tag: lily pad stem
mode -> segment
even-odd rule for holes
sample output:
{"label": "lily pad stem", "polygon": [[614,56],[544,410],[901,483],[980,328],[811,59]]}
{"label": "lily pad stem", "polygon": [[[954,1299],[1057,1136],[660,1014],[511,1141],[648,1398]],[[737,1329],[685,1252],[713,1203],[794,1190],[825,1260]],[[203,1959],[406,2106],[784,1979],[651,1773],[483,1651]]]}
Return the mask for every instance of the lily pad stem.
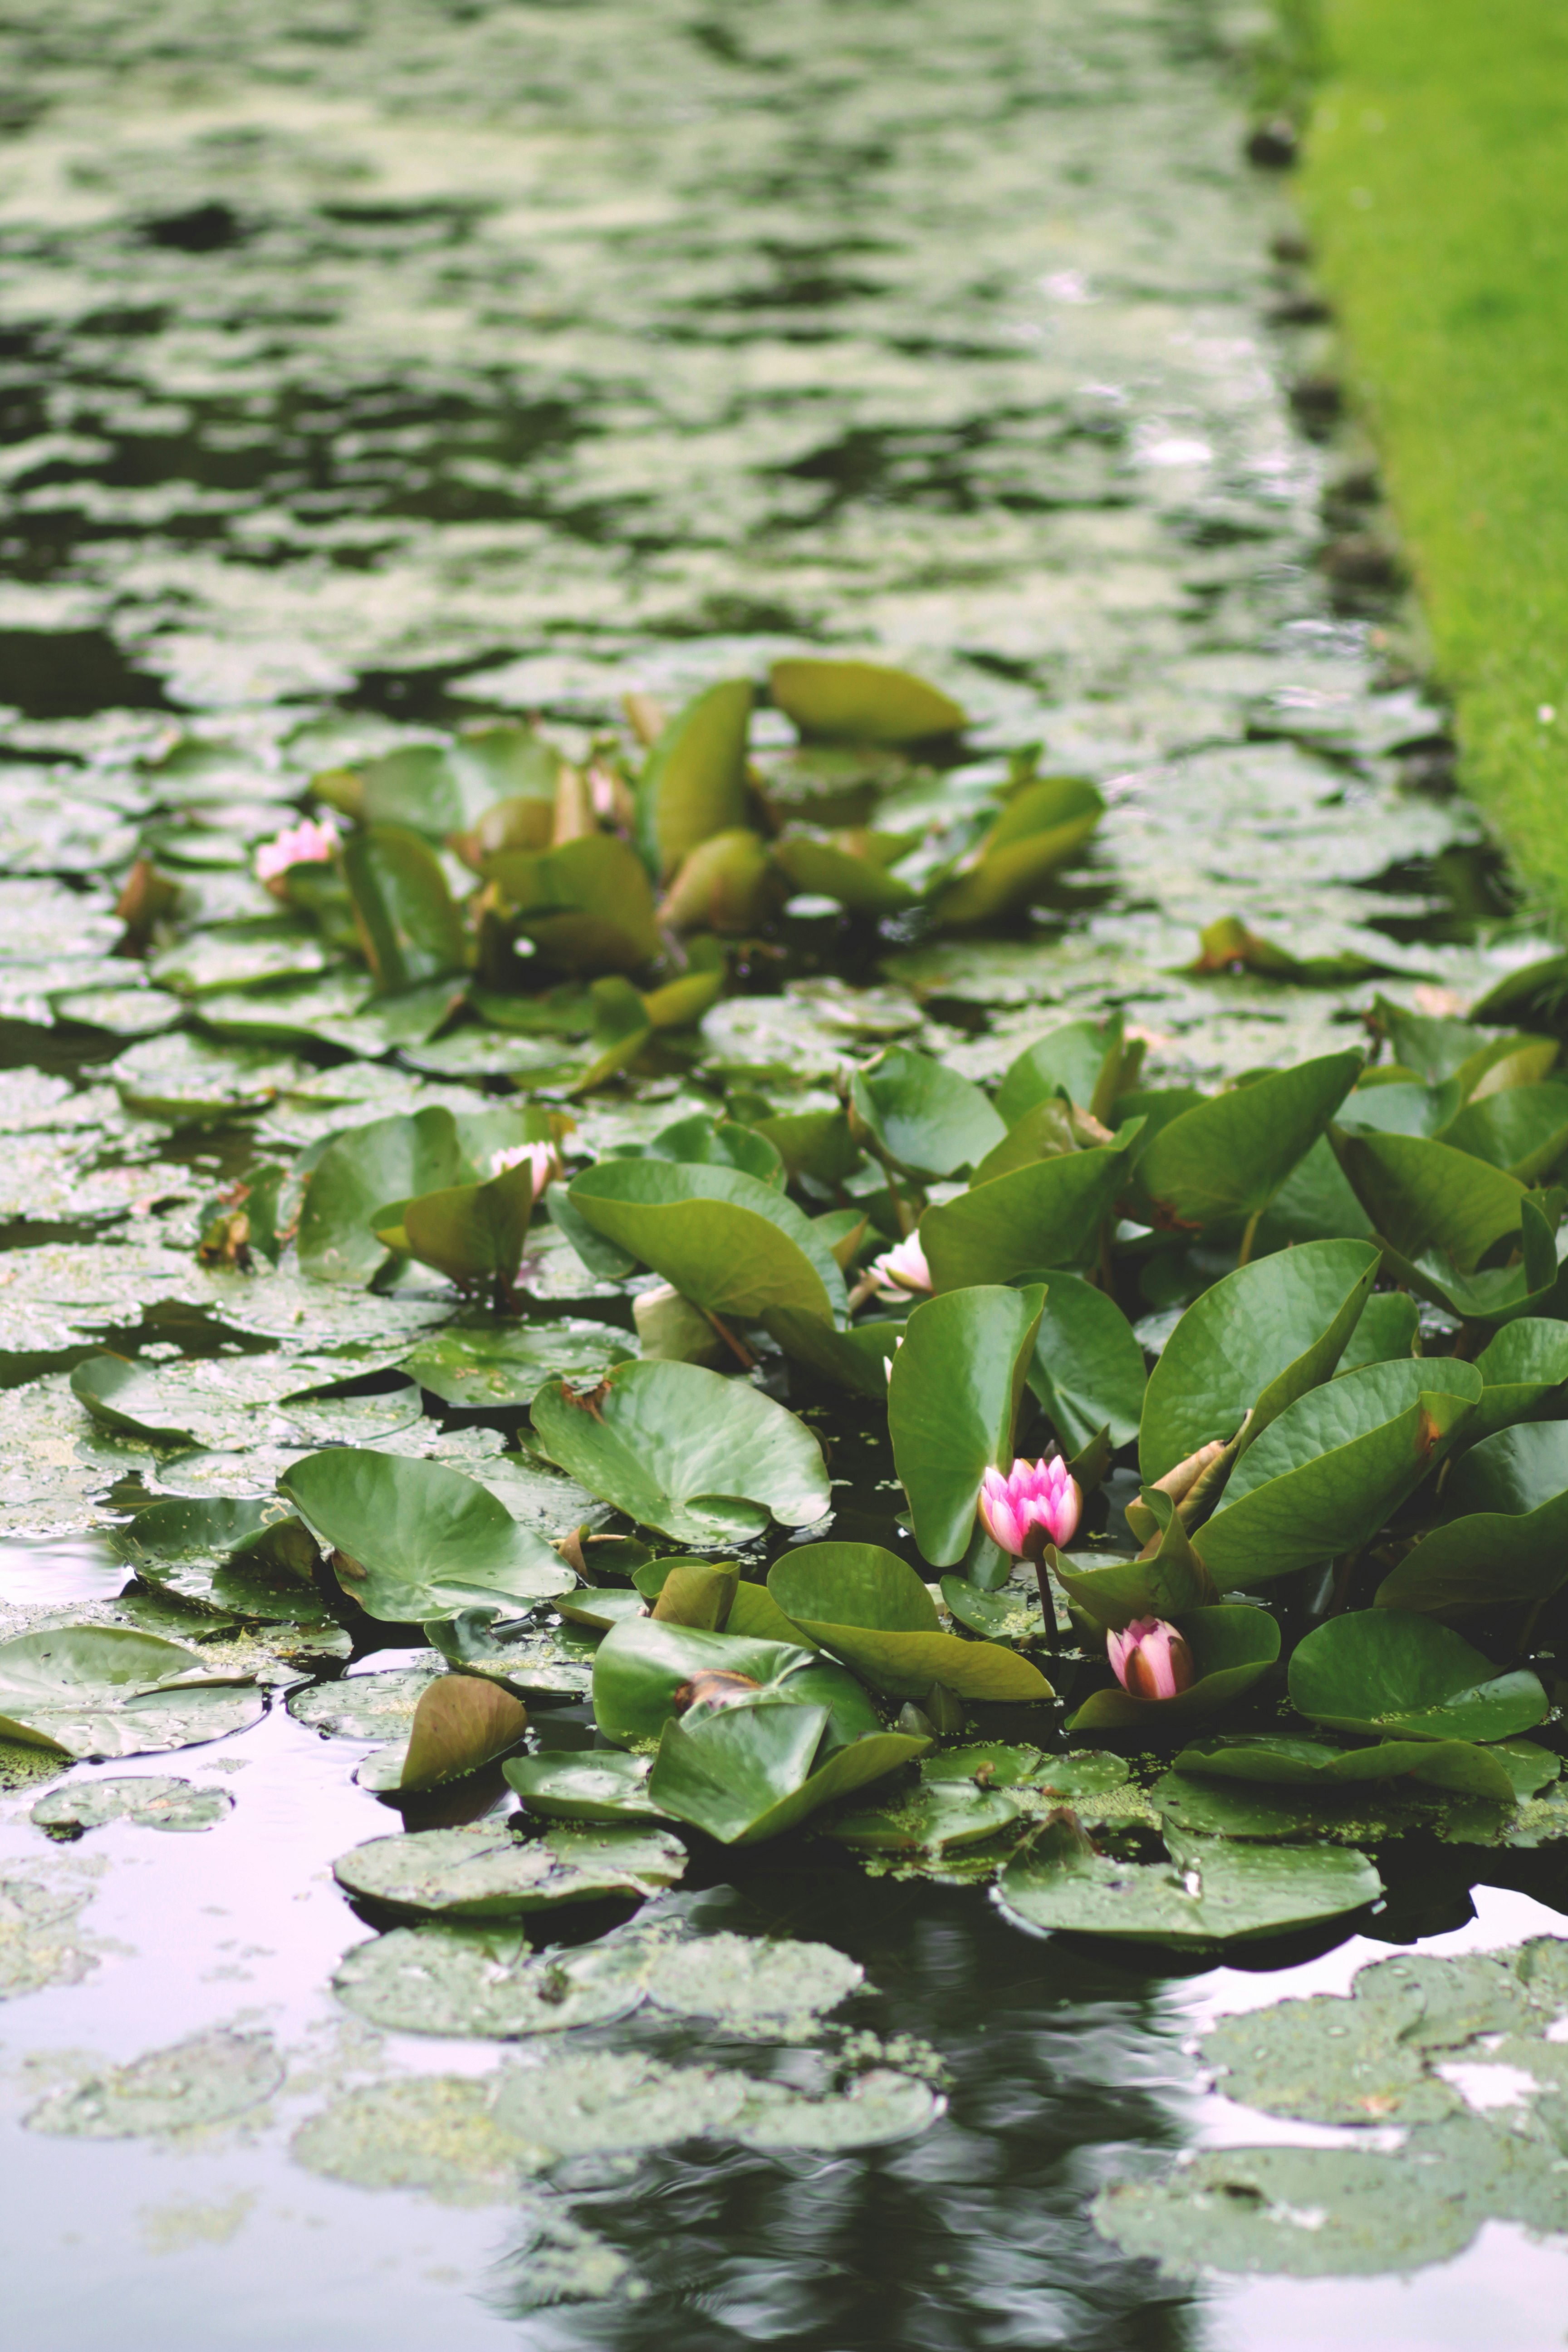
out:
{"label": "lily pad stem", "polygon": [[756,1357],[717,1315],[709,1310],[703,1310],[711,1328],[736,1357],[742,1367],[749,1370],[754,1368],[757,1360]]}
{"label": "lily pad stem", "polygon": [[1237,1260],[1237,1268],[1245,1267],[1249,1263],[1258,1230],[1263,1212],[1261,1208],[1252,1213],[1247,1223],[1242,1237]]}

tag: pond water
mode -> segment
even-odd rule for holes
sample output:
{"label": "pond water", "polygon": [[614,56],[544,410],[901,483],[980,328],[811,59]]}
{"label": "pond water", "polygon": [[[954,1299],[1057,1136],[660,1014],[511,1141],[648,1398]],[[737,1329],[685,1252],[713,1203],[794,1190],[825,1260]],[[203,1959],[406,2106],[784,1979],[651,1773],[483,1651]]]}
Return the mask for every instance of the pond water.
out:
{"label": "pond water", "polygon": [[[825,1843],[702,1864],[642,1913],[699,1937],[773,1935],[837,1947],[866,1977],[833,2018],[715,2028],[657,2005],[569,2036],[584,2047],[811,2083],[855,2035],[947,2103],[908,2135],[842,2148],[663,2133],[644,2155],[584,2144],[541,2183],[500,2190],[476,2121],[391,2104],[380,2134],[426,2184],[369,2186],[319,2119],[431,2076],[492,2081],[498,2044],[378,2030],[330,1989],[342,1958],[386,1922],[350,1906],[330,1865],[400,1819],[351,1776],[374,1738],[321,1737],[283,1703],[305,1681],[408,1664],[315,1617],[249,1629],[135,1584],[104,1532],[153,1495],[264,1494],[294,1454],[340,1435],[485,1469],[523,1417],[426,1412],[378,1375],[455,1304],[438,1285],[324,1302],[293,1275],[207,1273],[195,1260],[203,1201],[260,1147],[288,1154],[360,1116],[474,1098],[493,1067],[416,1052],[351,1062],[306,1040],[191,1050],[190,1003],[116,955],[115,899],[173,742],[213,745],[205,787],[258,806],[253,839],[317,770],[480,718],[535,713],[574,751],[636,689],[667,699],[805,647],[907,662],[965,703],[975,761],[1036,741],[1110,803],[1089,857],[1022,929],[976,941],[856,933],[797,901],[712,1032],[719,1063],[784,1059],[809,1086],[883,1035],[910,1035],[978,1079],[1076,1012],[1125,1008],[1163,1078],[1204,1081],[1354,1042],[1371,988],[1442,1012],[1532,955],[1429,698],[1363,454],[1336,417],[1329,354],[1283,198],[1242,160],[1249,16],[1197,0],[777,0],[765,10],[721,0],[65,0],[0,27],[0,1631],[85,1621],[190,1637],[261,1674],[270,1703],[250,1728],[171,1754],[81,1766],[2,1748],[0,1973],[6,2312],[34,2349],[333,2347],[736,2346],[1260,2352],[1336,2340],[1413,2351],[1562,2343],[1563,2244],[1484,2215],[1466,2249],[1405,2273],[1189,2279],[1122,2250],[1089,2216],[1104,2184],[1159,2178],[1180,2152],[1241,2142],[1351,2146],[1351,2132],[1247,2112],[1210,2089],[1197,2037],[1219,2015],[1321,1989],[1396,1950],[1491,1951],[1561,1927],[1568,1870],[1553,1847],[1394,1851],[1369,1935],[1258,1948],[1258,1967],[1198,1969],[1018,1932],[979,1889],[870,1875]],[[214,1369],[197,1449],[90,1422],[68,1375],[103,1348]],[[184,1832],[118,1817],[57,1843],[29,1816],[45,1793],[150,1775],[233,1800]],[[120,2137],[68,2103],[111,2067],[207,2034],[187,2088]],[[795,1379],[842,1446],[839,1525],[891,1534],[890,1457],[863,1415]],[[200,868],[169,968],[278,915],[239,857]],[[1201,929],[1232,916],[1320,980],[1193,971]],[[595,1148],[679,1115],[676,1076],[577,1106]],[[630,1297],[557,1253],[539,1284],[547,1309],[633,1328]],[[498,1773],[410,1817],[421,1827],[482,1819],[514,1803]],[[287,1418],[293,1392],[349,1372],[367,1392]],[[535,1711],[547,1747],[586,1744],[586,1706]],[[572,1946],[616,1930],[627,1906],[564,1914]],[[526,1471],[540,1523],[587,1499]],[[309,974],[291,934],[270,969]]]}

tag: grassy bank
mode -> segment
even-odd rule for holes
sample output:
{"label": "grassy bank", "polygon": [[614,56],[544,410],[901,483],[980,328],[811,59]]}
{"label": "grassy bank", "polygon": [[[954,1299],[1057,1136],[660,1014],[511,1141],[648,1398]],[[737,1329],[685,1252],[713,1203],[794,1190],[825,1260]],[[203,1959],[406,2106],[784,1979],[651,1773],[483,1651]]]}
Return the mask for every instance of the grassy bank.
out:
{"label": "grassy bank", "polygon": [[[1296,52],[1319,68],[1300,190],[1324,284],[1344,323],[1352,382],[1383,455],[1387,483],[1426,610],[1441,678],[1456,699],[1468,785],[1507,840],[1527,881],[1560,917],[1568,917],[1568,12],[1536,0],[1325,0],[1309,37],[1298,31]],[[1300,28],[1301,0],[1287,10]]]}

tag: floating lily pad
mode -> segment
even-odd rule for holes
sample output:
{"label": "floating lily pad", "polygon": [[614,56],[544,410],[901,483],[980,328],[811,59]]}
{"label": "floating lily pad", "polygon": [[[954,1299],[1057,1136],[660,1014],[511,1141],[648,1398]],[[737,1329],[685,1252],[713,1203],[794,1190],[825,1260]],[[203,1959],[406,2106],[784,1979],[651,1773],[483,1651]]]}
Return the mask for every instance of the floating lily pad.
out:
{"label": "floating lily pad", "polygon": [[219,2029],[102,2073],[49,2096],[24,2117],[28,2129],[58,2136],[98,2139],[153,2137],[212,2126],[254,2109],[282,2085],[284,2068],[268,2033],[238,2033]]}
{"label": "floating lily pad", "polygon": [[971,1780],[933,1782],[879,1808],[858,1809],[837,1815],[828,1825],[827,1834],[855,1850],[880,1853],[941,1853],[998,1835],[1019,1818],[1020,1806],[1003,1790],[981,1789]]}
{"label": "floating lily pad", "polygon": [[1000,1591],[984,1591],[959,1576],[948,1575],[940,1580],[942,1599],[954,1621],[985,1640],[1017,1646],[1032,1647],[1054,1637],[1055,1627],[1047,1628],[1039,1597],[1015,1580]]}
{"label": "floating lily pad", "polygon": [[526,1621],[500,1621],[493,1611],[473,1611],[427,1623],[424,1630],[432,1645],[450,1663],[471,1674],[489,1676],[524,1698],[583,1699],[590,1696],[598,1637],[568,1625],[542,1629]]}
{"label": "floating lily pad", "polygon": [[1301,1713],[1332,1729],[1433,1740],[1504,1740],[1542,1722],[1550,1704],[1537,1675],[1525,1669],[1495,1675],[1487,1659],[1452,1629],[1409,1611],[1374,1608],[1329,1619],[1302,1639],[1291,1658],[1289,1680],[1291,1703]]}
{"label": "floating lily pad", "polygon": [[1000,1881],[999,1898],[1004,1915],[1026,1927],[1184,1948],[1209,1946],[1270,1936],[1352,1912],[1376,1900],[1384,1887],[1373,1864],[1354,1850],[1322,1847],[1257,1847],[1171,1833],[1172,1860],[1157,1864],[1121,1863],[1094,1853],[1079,1834],[1051,1829],[1029,1852],[1010,1861]]}
{"label": "floating lily pad", "polygon": [[502,2076],[496,2101],[497,2121],[514,2134],[536,2164],[545,2165],[571,2158],[675,2146],[701,2137],[723,2136],[742,2109],[748,2087],[745,2076],[710,2068],[668,2066],[641,2053],[602,2050],[582,2053],[554,2051],[539,2067],[512,2067]]}
{"label": "floating lily pad", "polygon": [[810,2021],[832,2011],[863,1985],[866,1974],[859,1964],[829,1945],[783,1938],[773,1941],[721,1932],[647,1944],[643,1966],[648,1998],[655,2008],[677,2015],[710,2020],[725,2032],[792,2036]]}
{"label": "floating lily pad", "polygon": [[615,1364],[635,1356],[637,1347],[628,1334],[614,1327],[585,1320],[564,1318],[531,1324],[499,1324],[487,1328],[450,1327],[423,1342],[403,1362],[403,1369],[412,1380],[449,1405],[485,1409],[530,1403],[544,1380],[559,1378],[576,1385],[595,1382]]}
{"label": "floating lily pad", "polygon": [[540,1390],[531,1410],[535,1431],[546,1453],[589,1490],[626,1511],[634,1521],[697,1546],[747,1540],[765,1531],[771,1518],[794,1527],[819,1519],[829,1507],[829,1487],[819,1444],[805,1424],[755,1389],[691,1364],[655,1361],[620,1364],[590,1397],[579,1400],[557,1381]]}
{"label": "floating lily pad", "polygon": [[332,1987],[347,2006],[384,2031],[516,2040],[613,2021],[633,2011],[645,1999],[645,1956],[638,1947],[612,1940],[562,1952],[537,1954],[519,1931],[432,1925],[395,1930],[353,1948],[338,1966]]}
{"label": "floating lily pad", "polygon": [[233,1810],[234,1798],[222,1789],[198,1788],[183,1780],[150,1775],[134,1778],[73,1782],[50,1791],[35,1804],[29,1817],[34,1824],[58,1837],[69,1838],[118,1821],[127,1821],[140,1827],[173,1832],[201,1832],[214,1827]]}
{"label": "floating lily pad", "polygon": [[522,1842],[503,1826],[485,1825],[471,1829],[426,1831],[375,1840],[339,1858],[332,1867],[340,1885],[351,1895],[387,1908],[459,1919],[506,1918],[566,1903],[611,1897],[639,1899],[677,1883],[685,1870],[686,1853],[679,1839],[659,1831],[617,1828],[552,1831],[542,1838]]}
{"label": "floating lily pad", "polygon": [[1346,1787],[1384,1780],[1408,1780],[1510,1804],[1558,1777],[1558,1759],[1524,1742],[1513,1747],[1483,1748],[1460,1740],[1386,1739],[1368,1747],[1346,1749],[1285,1735],[1197,1743],[1181,1751],[1174,1762],[1177,1772],[1272,1785],[1308,1787]]}
{"label": "floating lily pad", "polygon": [[949,1178],[965,1168],[975,1169],[1006,1137],[1005,1125],[981,1089],[929,1055],[908,1047],[895,1046],[886,1051],[871,1067],[854,1076],[849,1097],[850,1124],[857,1139],[900,1171],[922,1181]]}
{"label": "floating lily pad", "polygon": [[931,1785],[966,1780],[984,1789],[1028,1788],[1075,1803],[1108,1794],[1128,1782],[1130,1769],[1125,1758],[1105,1751],[1089,1750],[1053,1755],[1025,1745],[1004,1743],[979,1743],[947,1748],[926,1759],[920,1767],[921,1781]]}
{"label": "floating lily pad", "polygon": [[1547,1600],[1568,1581],[1568,1424],[1553,1421],[1500,1429],[1467,1452],[1448,1482],[1444,1498],[1451,1517],[1415,1544],[1378,1588],[1377,1605],[1443,1615],[1458,1614],[1489,1606],[1531,1605]]}
{"label": "floating lily pad", "polygon": [[519,1745],[528,1726],[527,1710],[521,1701],[489,1678],[455,1673],[437,1678],[421,1693],[405,1739],[364,1759],[354,1775],[357,1784],[385,1795],[411,1795],[447,1785],[471,1774]]}
{"label": "floating lily pad", "polygon": [[519,1523],[484,1486],[440,1464],[342,1446],[308,1456],[289,1468],[278,1484],[334,1554],[339,1582],[366,1613],[385,1621],[426,1622],[469,1608],[528,1605],[571,1589],[574,1576],[538,1537]]}
{"label": "floating lily pad", "polygon": [[0,1735],[79,1759],[129,1756],[200,1744],[251,1726],[264,1712],[265,1701],[247,1671],[217,1672],[199,1653],[156,1636],[110,1626],[69,1625],[0,1643]]}
{"label": "floating lily pad", "polygon": [[548,1753],[510,1759],[503,1769],[528,1811],[542,1818],[597,1822],[663,1821],[672,1819],[648,1797],[647,1786],[652,1759],[612,1750],[585,1750],[563,1753]]}
{"label": "floating lily pad", "polygon": [[343,1675],[339,1679],[312,1684],[291,1693],[287,1702],[289,1714],[321,1736],[378,1741],[407,1730],[425,1692],[437,1677],[440,1669],[434,1665],[419,1665]]}

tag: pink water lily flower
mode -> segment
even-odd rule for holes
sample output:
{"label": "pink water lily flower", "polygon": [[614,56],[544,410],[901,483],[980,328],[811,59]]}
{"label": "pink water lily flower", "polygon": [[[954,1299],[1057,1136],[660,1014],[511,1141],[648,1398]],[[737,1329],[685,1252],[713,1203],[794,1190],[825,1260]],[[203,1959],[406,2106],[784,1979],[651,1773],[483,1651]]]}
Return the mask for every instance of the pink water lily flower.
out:
{"label": "pink water lily flower", "polygon": [[1082,1505],[1081,1492],[1060,1455],[1033,1463],[1018,1458],[1006,1476],[994,1467],[985,1470],[978,1503],[981,1520],[994,1541],[1011,1555],[1040,1561],[1047,1542],[1060,1548],[1069,1542],[1079,1524]]}
{"label": "pink water lily flower", "polygon": [[1107,1633],[1107,1647],[1110,1663],[1119,1681],[1131,1696],[1143,1699],[1170,1699],[1189,1687],[1195,1677],[1189,1645],[1172,1624],[1152,1617],[1133,1621],[1121,1633]]}
{"label": "pink water lily flower", "polygon": [[491,1176],[498,1177],[526,1163],[531,1168],[532,1199],[536,1203],[552,1181],[563,1173],[555,1146],[549,1142],[537,1142],[493,1151],[490,1158]]}
{"label": "pink water lily flower", "polygon": [[255,870],[258,879],[268,884],[295,865],[330,862],[341,844],[334,818],[330,814],[321,821],[306,818],[259,846],[255,856]]}
{"label": "pink water lily flower", "polygon": [[919,1237],[915,1233],[873,1261],[869,1272],[879,1286],[907,1292],[930,1292],[932,1287],[931,1277]]}

